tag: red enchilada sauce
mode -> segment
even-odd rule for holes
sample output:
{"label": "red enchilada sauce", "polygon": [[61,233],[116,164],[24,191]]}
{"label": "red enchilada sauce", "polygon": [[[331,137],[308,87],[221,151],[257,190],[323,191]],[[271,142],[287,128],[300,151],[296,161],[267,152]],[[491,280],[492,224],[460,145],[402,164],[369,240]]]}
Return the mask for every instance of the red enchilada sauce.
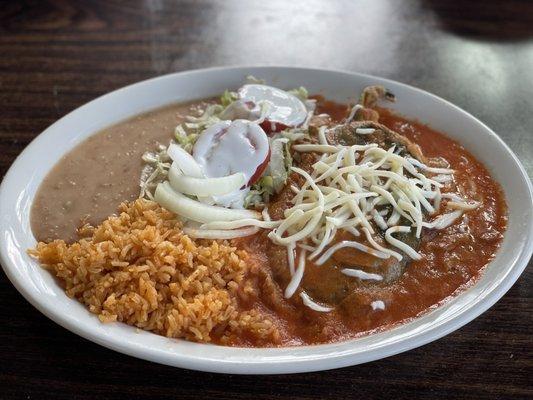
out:
{"label": "red enchilada sauce", "polygon": [[[316,312],[305,306],[299,296],[295,295],[288,300],[284,299],[282,289],[287,284],[278,272],[286,270],[286,249],[271,243],[264,233],[236,241],[250,253],[259,297],[244,296],[241,306],[258,308],[264,311],[279,327],[282,345],[311,344],[333,342],[388,328],[413,318],[437,306],[450,297],[465,289],[477,280],[485,267],[493,258],[501,243],[507,222],[506,205],[501,187],[494,182],[486,168],[457,142],[423,124],[404,118],[384,109],[380,109],[380,122],[418,144],[426,157],[444,158],[455,171],[455,184],[469,198],[482,202],[478,208],[465,214],[449,227],[439,231],[423,230],[419,251],[423,258],[409,263],[401,277],[391,282],[381,282],[364,285],[354,290],[329,313]],[[303,284],[322,286],[326,290],[339,290],[338,282],[329,282],[323,268],[337,268],[334,260],[319,267],[307,260]],[[346,115],[347,106],[318,98],[317,114],[326,113],[339,120]],[[251,338],[241,337],[236,345],[259,345]],[[274,207],[286,207],[290,197],[274,200]],[[384,310],[379,306],[372,302],[383,302]],[[277,211],[271,207],[271,213]]]}

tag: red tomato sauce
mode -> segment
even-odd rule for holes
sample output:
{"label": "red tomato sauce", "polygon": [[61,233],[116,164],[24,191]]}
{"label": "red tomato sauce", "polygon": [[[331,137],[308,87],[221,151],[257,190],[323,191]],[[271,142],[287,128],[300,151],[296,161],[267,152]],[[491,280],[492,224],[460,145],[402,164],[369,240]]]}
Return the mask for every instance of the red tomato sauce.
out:
{"label": "red tomato sauce", "polygon": [[[303,304],[299,296],[293,296],[288,300],[283,297],[283,290],[288,282],[284,271],[287,267],[285,248],[273,245],[264,233],[236,241],[250,253],[255,276],[256,296],[249,296],[241,305],[246,308],[251,307],[259,308],[271,317],[281,333],[281,343],[273,343],[269,345],[291,345],[335,342],[386,329],[407,321],[431,310],[475,283],[500,246],[507,223],[507,210],[503,193],[498,183],[493,180],[485,167],[459,143],[423,124],[403,117],[385,109],[379,109],[381,123],[412,140],[420,146],[427,158],[443,157],[455,171],[455,184],[471,199],[481,202],[479,208],[468,212],[448,228],[438,231],[424,230],[419,249],[422,260],[409,262],[402,276],[392,283],[377,283],[357,288],[330,313],[322,313],[311,310]],[[328,275],[334,276],[336,266],[334,260],[319,267],[308,261],[303,283],[321,285],[327,290],[339,290],[337,280],[329,282]],[[335,120],[340,121],[346,116],[349,106],[328,101],[317,95],[318,105],[316,114],[327,113]],[[252,346],[265,345],[254,342],[252,338],[241,337],[236,345]],[[384,302],[385,310],[373,309],[371,303],[378,300]],[[290,198],[282,192],[277,204],[287,203]]]}

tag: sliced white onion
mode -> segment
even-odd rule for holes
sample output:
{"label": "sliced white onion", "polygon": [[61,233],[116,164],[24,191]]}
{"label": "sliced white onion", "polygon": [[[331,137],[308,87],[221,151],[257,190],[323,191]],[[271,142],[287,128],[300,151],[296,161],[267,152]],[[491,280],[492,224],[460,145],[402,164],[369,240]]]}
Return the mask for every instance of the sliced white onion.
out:
{"label": "sliced white onion", "polygon": [[186,225],[183,228],[183,232],[187,235],[193,238],[202,239],[209,239],[213,240],[217,239],[222,240],[231,239],[253,235],[259,231],[259,227],[249,227],[237,229],[227,230],[205,229],[194,228]]}
{"label": "sliced white onion", "polygon": [[185,175],[198,178],[203,178],[204,175],[200,166],[192,156],[192,155],[176,144],[173,143],[168,146],[167,152],[169,156],[174,162],[173,164]]}
{"label": "sliced white onion", "polygon": [[281,220],[271,221],[252,219],[249,218],[232,221],[215,221],[200,225],[202,229],[235,229],[250,226],[254,226],[259,228],[272,229],[278,227],[282,222]]}
{"label": "sliced white onion", "polygon": [[245,185],[246,181],[245,175],[239,172],[228,176],[215,178],[196,178],[184,175],[177,175],[169,171],[169,181],[173,189],[182,193],[197,196],[206,196],[225,195],[239,189]]}
{"label": "sliced white onion", "polygon": [[205,223],[213,221],[233,221],[247,218],[254,219],[260,219],[262,215],[258,212],[249,210],[242,210],[232,209],[204,204],[190,198],[173,190],[168,181],[158,184],[155,193],[155,201],[168,210],[193,221]]}

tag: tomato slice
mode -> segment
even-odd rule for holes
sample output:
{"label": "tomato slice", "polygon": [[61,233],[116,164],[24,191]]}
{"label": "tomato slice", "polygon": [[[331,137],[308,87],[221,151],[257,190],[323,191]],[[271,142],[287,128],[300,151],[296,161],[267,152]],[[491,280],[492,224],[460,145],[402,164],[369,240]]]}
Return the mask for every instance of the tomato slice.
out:
{"label": "tomato slice", "polygon": [[270,161],[271,154],[270,147],[266,158],[263,162],[263,163],[258,166],[255,172],[250,179],[247,185],[248,186],[250,186],[257,182],[261,177],[268,166]]}
{"label": "tomato slice", "polygon": [[270,136],[273,136],[273,134],[280,132],[288,128],[289,128],[289,126],[279,122],[272,121],[268,119],[265,119],[264,121],[259,124],[264,131]]}

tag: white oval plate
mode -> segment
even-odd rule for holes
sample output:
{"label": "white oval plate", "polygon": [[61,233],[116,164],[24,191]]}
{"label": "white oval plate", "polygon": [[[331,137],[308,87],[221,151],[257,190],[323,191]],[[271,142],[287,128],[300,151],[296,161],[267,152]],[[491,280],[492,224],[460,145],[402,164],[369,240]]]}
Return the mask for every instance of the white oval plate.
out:
{"label": "white oval plate", "polygon": [[[330,369],[367,362],[405,351],[435,340],[461,327],[488,309],[513,285],[527,264],[533,249],[532,189],[530,180],[517,158],[503,141],[485,125],[464,111],[444,100],[421,90],[396,82],[365,75],[337,71],[286,67],[235,67],[198,70],[172,74],[141,82],[107,94],[75,110],[45,130],[18,157],[6,175],[0,189],[0,260],[8,277],[23,296],[45,315],[69,330],[92,341],[117,351],[156,362],[184,368],[224,373],[261,374],[291,373]],[[35,245],[29,222],[30,206],[40,183],[59,158],[90,135],[109,125],[144,111],[170,103],[215,96],[230,88],[237,88],[249,73],[270,83],[285,88],[304,86],[312,93],[320,93],[331,99],[343,102],[353,99],[367,85],[382,84],[396,94],[398,100],[394,107],[401,114],[418,119],[459,141],[486,165],[505,191],[509,209],[509,223],[501,249],[477,283],[444,305],[410,322],[384,332],[353,340],[332,344],[287,348],[233,348],[169,339],[118,323],[102,324],[78,302],[68,298],[49,273],[27,256],[26,250]]]}

